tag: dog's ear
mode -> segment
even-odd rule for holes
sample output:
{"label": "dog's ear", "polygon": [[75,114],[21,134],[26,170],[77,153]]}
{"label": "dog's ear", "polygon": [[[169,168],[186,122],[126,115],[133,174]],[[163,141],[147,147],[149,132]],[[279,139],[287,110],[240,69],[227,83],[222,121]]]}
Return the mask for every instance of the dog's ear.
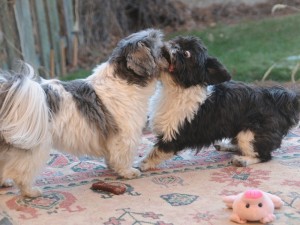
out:
{"label": "dog's ear", "polygon": [[206,63],[207,81],[207,82],[209,85],[218,84],[223,82],[228,81],[231,79],[231,75],[230,74],[224,66],[216,58],[208,56]]}
{"label": "dog's ear", "polygon": [[126,58],[127,62],[127,68],[130,69],[136,74],[140,76],[148,76],[152,75],[156,73],[157,67],[154,58],[151,53],[151,50],[141,41],[137,43],[137,48],[133,51],[129,53],[128,54]]}

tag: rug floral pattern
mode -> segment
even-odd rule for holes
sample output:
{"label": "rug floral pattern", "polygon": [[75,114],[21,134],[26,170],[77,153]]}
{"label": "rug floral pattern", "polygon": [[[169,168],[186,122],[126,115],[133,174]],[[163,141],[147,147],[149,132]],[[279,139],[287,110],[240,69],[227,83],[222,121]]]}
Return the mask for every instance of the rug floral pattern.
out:
{"label": "rug floral pattern", "polygon": [[[46,167],[36,181],[36,185],[43,189],[44,195],[34,199],[20,197],[16,188],[0,188],[0,225],[61,225],[81,225],[85,224],[123,225],[145,224],[162,225],[181,225],[185,224],[218,225],[228,225],[235,224],[228,219],[232,211],[221,202],[221,196],[235,194],[251,188],[258,188],[281,197],[284,202],[284,206],[275,212],[277,219],[270,225],[300,225],[300,129],[294,129],[284,140],[281,148],[273,152],[273,160],[269,162],[250,166],[246,168],[238,168],[231,165],[230,160],[232,153],[214,151],[212,147],[204,149],[197,154],[189,150],[184,151],[172,159],[165,162],[155,170],[143,173],[140,178],[129,180],[120,179],[117,175],[108,169],[102,159],[97,160],[86,157],[79,158],[53,151],[49,159]],[[115,195],[101,191],[90,190],[91,184],[100,180],[126,186],[126,192],[122,195]],[[136,165],[145,152],[151,149],[154,139],[152,134],[148,133],[143,136],[136,160]]]}

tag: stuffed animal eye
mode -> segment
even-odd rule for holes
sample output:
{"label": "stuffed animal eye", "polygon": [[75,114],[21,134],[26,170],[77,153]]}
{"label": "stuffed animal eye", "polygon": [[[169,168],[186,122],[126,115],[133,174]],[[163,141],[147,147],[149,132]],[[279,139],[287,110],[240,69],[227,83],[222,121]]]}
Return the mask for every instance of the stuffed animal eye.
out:
{"label": "stuffed animal eye", "polygon": [[261,207],[264,205],[261,203],[259,203],[258,206]]}
{"label": "stuffed animal eye", "polygon": [[184,53],[183,53],[185,58],[189,58],[191,55],[192,54],[188,51],[184,51]]}
{"label": "stuffed animal eye", "polygon": [[250,204],[248,202],[246,205],[246,208],[249,208],[250,206]]}

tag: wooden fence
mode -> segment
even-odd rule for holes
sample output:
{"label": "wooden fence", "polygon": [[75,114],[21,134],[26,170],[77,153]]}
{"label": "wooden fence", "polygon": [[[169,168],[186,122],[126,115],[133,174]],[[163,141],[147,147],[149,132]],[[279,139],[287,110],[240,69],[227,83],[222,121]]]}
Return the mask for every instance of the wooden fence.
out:
{"label": "wooden fence", "polygon": [[67,71],[67,66],[77,66],[78,36],[78,0],[0,0],[0,67],[6,69],[11,69],[14,63],[17,59],[21,59],[33,66],[40,75],[47,77],[63,76]]}

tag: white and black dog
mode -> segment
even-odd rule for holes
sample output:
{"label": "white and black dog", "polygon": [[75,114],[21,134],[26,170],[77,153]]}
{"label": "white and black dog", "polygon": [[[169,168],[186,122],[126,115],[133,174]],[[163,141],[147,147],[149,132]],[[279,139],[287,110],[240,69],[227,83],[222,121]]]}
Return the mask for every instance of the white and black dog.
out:
{"label": "white and black dog", "polygon": [[188,148],[193,148],[199,150],[225,138],[231,139],[230,150],[235,150],[240,154],[233,156],[232,163],[237,166],[245,166],[256,163],[267,161],[271,159],[271,152],[275,149],[280,147],[283,138],[291,128],[298,124],[300,107],[299,94],[280,87],[260,87],[249,85],[239,82],[230,81],[230,75],[222,64],[215,58],[209,56],[206,48],[199,39],[192,37],[178,37],[166,43],[163,49],[163,54],[170,64],[161,75],[161,88],[156,94],[153,101],[153,111],[150,117],[150,124],[157,137],[157,141],[153,149],[143,161],[140,166],[143,171],[153,168],[164,160],[168,159],[181,150]]}
{"label": "white and black dog", "polygon": [[141,137],[143,128],[147,119],[148,101],[155,90],[161,56],[163,34],[159,30],[148,29],[133,34],[120,41],[107,62],[98,66],[88,78],[67,82],[56,80],[45,80],[35,77],[32,68],[28,66],[21,72],[9,74],[2,71],[0,78],[0,185],[10,185],[6,179],[11,178],[20,189],[22,195],[33,197],[41,194],[40,190],[32,186],[35,177],[47,160],[51,147],[60,150],[76,155],[87,155],[95,157],[104,157],[108,166],[121,176],[127,178],[132,178],[140,175],[140,171],[132,167],[135,153]]}

